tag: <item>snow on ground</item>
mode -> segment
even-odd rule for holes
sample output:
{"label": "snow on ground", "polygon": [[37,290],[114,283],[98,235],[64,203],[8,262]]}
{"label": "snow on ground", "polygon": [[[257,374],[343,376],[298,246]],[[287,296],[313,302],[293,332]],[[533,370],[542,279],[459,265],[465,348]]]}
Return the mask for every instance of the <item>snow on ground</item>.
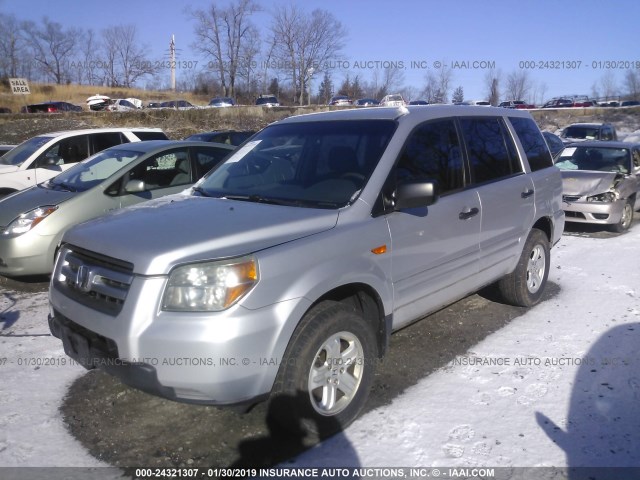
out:
{"label": "snow on ground", "polygon": [[[640,466],[640,379],[638,341],[640,334],[640,225],[629,233],[616,237],[565,236],[552,251],[552,267],[549,279],[560,287],[560,292],[490,336],[461,357],[398,396],[393,403],[362,416],[351,427],[287,464],[293,466],[438,467],[475,466]],[[69,384],[85,371],[67,363],[59,340],[48,335],[46,294],[24,294],[0,289],[0,466],[100,466],[65,429],[58,408]],[[48,359],[53,365],[24,364]]]}

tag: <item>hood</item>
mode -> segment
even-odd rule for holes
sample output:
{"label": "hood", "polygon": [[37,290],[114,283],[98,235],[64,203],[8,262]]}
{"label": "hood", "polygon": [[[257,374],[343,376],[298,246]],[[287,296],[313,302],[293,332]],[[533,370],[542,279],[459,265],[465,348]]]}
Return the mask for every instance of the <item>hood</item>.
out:
{"label": "hood", "polygon": [[175,264],[239,256],[254,252],[330,229],[336,226],[338,211],[262,204],[213,198],[173,195],[121,210],[77,226],[66,233],[62,241],[114,258],[132,263],[135,273],[147,275],[167,274]]}
{"label": "hood", "polygon": [[0,174],[8,173],[17,171],[19,168],[19,166],[14,165],[10,165],[0,164]]}
{"label": "hood", "polygon": [[4,198],[0,199],[0,226],[6,226],[13,220],[20,215],[40,206],[49,205],[57,205],[77,195],[78,192],[61,191],[51,190],[41,187],[35,186],[28,189],[17,192]]}
{"label": "hood", "polygon": [[580,196],[593,195],[607,192],[613,185],[618,173],[614,172],[573,171],[562,170],[563,190],[563,195]]}

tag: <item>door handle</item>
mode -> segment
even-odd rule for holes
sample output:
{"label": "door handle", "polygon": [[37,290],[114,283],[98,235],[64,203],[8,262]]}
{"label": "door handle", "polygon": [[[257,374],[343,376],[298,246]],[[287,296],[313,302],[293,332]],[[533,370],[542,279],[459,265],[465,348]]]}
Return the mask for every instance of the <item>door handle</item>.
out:
{"label": "door handle", "polygon": [[474,208],[468,209],[468,208],[463,211],[459,213],[459,219],[461,220],[465,220],[470,218],[478,214],[479,213],[479,209],[475,207]]}
{"label": "door handle", "polygon": [[526,190],[521,193],[521,197],[524,199],[529,197],[533,195],[534,194],[534,190],[533,189],[530,189]]}

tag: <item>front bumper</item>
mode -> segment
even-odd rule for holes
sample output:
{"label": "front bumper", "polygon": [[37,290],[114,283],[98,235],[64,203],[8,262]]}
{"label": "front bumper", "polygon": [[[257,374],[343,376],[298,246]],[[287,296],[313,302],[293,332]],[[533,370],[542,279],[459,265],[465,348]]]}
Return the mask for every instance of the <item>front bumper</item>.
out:
{"label": "front bumper", "polygon": [[619,223],[622,217],[624,207],[628,200],[622,199],[611,203],[578,201],[573,202],[563,201],[563,209],[565,213],[565,221],[570,222],[600,224],[615,224]]}
{"label": "front bumper", "polygon": [[52,244],[55,240],[55,235],[47,236],[38,235],[36,232],[31,231],[17,237],[8,238],[0,236],[0,275],[10,276],[46,275],[50,274],[53,268],[55,245]]}
{"label": "front bumper", "polygon": [[117,377],[124,383],[156,395],[183,402],[219,405],[238,405],[260,400],[270,393],[289,339],[297,322],[309,305],[305,299],[289,300],[254,310],[237,305],[223,312],[209,313],[181,313],[160,311],[159,306],[165,282],[164,277],[135,277],[121,311],[114,316],[88,307],[69,297],[56,288],[54,278],[50,291],[51,312],[49,322],[52,335],[62,339],[66,353],[87,368],[101,368]]}

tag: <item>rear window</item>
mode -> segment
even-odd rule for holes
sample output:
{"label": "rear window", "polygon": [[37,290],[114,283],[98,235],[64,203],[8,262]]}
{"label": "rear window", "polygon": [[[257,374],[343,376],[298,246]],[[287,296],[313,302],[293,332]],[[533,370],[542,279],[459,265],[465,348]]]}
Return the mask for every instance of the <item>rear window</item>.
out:
{"label": "rear window", "polygon": [[106,133],[98,133],[92,135],[94,149],[94,153],[104,150],[113,146],[129,142],[125,137],[118,132],[110,132]]}
{"label": "rear window", "polygon": [[135,131],[133,132],[141,141],[152,140],[168,140],[168,138],[164,132],[146,131]]}
{"label": "rear window", "polygon": [[518,136],[527,156],[531,171],[537,171],[548,167],[553,166],[553,161],[548,147],[536,123],[531,118],[511,117],[510,121]]}

